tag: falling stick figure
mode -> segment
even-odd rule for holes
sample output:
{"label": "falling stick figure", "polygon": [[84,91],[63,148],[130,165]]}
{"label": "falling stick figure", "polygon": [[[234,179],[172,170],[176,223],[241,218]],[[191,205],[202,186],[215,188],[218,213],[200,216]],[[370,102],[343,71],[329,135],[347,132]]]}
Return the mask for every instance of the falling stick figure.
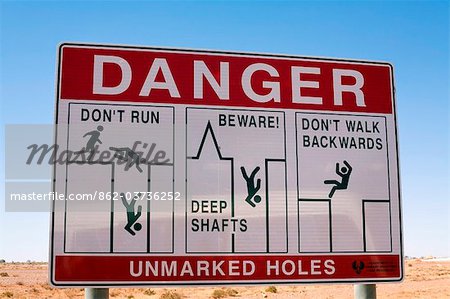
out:
{"label": "falling stick figure", "polygon": [[261,179],[257,179],[256,186],[255,188],[255,177],[256,173],[260,170],[260,167],[256,167],[252,172],[250,176],[248,176],[244,167],[240,167],[243,176],[246,181],[247,185],[248,195],[245,200],[245,201],[253,207],[256,207],[255,203],[252,202],[252,197],[256,203],[257,203],[261,202],[261,198],[258,194],[257,196],[256,194],[259,190],[261,186]]}
{"label": "falling stick figure", "polygon": [[143,171],[141,167],[140,168],[140,163],[145,163],[146,161],[145,159],[141,158],[142,157],[131,149],[127,147],[119,148],[111,147],[108,149],[115,151],[114,157],[116,157],[121,160],[126,161],[127,161],[125,168],[126,171],[132,167],[134,165],[136,165],[137,170],[142,173]]}
{"label": "falling stick figure", "polygon": [[[140,223],[136,223],[142,213],[142,206],[140,206],[139,204],[137,214],[135,211],[135,206],[137,198],[139,198],[141,194],[140,193],[133,197],[130,202],[128,202],[124,193],[120,194],[122,201],[122,202],[126,209],[127,213],[127,223],[124,229],[134,236],[136,232],[132,230],[140,231],[142,229],[142,225]],[[132,228],[133,225],[133,230]]]}
{"label": "falling stick figure", "polygon": [[352,168],[348,162],[344,160],[345,167],[340,168],[339,163],[336,163],[336,173],[342,178],[340,182],[336,180],[325,180],[324,183],[327,184],[333,184],[336,186],[333,186],[328,196],[330,199],[333,196],[336,190],[343,190],[347,189],[351,172],[352,172]]}
{"label": "falling stick figure", "polygon": [[86,146],[80,151],[76,153],[90,153],[89,158],[90,159],[95,153],[96,142],[97,143],[102,144],[101,140],[99,139],[100,135],[104,128],[103,126],[99,125],[95,130],[88,132],[83,135],[83,138],[90,136],[86,144]]}

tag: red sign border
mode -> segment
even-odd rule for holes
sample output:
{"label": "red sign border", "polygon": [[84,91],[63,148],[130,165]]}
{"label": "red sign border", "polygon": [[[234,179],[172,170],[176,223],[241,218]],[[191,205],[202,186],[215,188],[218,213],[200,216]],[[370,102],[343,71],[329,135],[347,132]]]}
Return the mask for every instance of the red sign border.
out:
{"label": "red sign border", "polygon": [[[351,279],[307,281],[298,280],[292,281],[276,281],[276,284],[288,285],[297,284],[340,284],[363,283],[384,283],[401,282],[404,278],[404,260],[403,235],[402,202],[400,173],[398,135],[396,98],[395,97],[394,67],[390,62],[377,61],[307,56],[301,56],[282,54],[278,54],[209,50],[182,48],[154,47],[127,45],[101,44],[89,43],[63,42],[57,47],[56,82],[55,120],[54,143],[56,144],[58,117],[58,112],[61,91],[62,51],[64,47],[97,48],[139,50],[146,50],[172,52],[243,56],[293,59],[308,59],[326,62],[341,62],[359,64],[367,64],[388,66],[390,71],[391,83],[392,112],[394,123],[395,142],[397,157],[397,168],[398,172],[397,179],[398,183],[399,217],[400,256],[399,266],[400,276],[390,279],[367,279],[357,280]],[[254,286],[259,285],[268,285],[271,283],[263,282],[221,282],[220,284],[216,282],[206,283],[168,283],[160,284],[124,282],[125,283],[95,283],[91,282],[67,283],[63,283],[55,281],[55,273],[56,269],[54,269],[56,257],[54,254],[54,232],[55,202],[53,202],[50,220],[50,240],[49,261],[50,265],[49,270],[49,284],[55,287],[80,287],[84,286],[89,287],[137,287],[150,286],[154,287],[177,286],[185,286],[189,287],[200,286],[233,285],[241,286],[246,285]],[[56,164],[53,169],[52,191],[55,191]],[[340,256],[338,253],[333,256]]]}

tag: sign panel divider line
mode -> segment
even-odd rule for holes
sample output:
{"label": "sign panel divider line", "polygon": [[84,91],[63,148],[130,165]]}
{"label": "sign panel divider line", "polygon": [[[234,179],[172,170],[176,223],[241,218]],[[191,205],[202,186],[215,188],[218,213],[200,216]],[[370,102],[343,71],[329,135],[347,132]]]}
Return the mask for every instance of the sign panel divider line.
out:
{"label": "sign panel divider line", "polygon": [[[151,206],[151,201],[147,199],[147,224],[147,234],[146,243],[147,253],[150,253],[150,246],[151,230],[151,226],[150,228],[151,223],[150,219],[151,215],[150,216]],[[152,165],[148,164],[147,171],[147,191],[150,192],[151,192],[151,166]]]}
{"label": "sign panel divider line", "polygon": [[[111,199],[111,205],[110,226],[110,252],[112,253],[114,250],[114,200]],[[111,196],[114,196],[114,192],[115,176],[115,163],[112,163],[111,172]]]}
{"label": "sign panel divider line", "polygon": [[[269,163],[272,162],[280,162],[284,164],[284,171],[286,171],[286,159],[275,159],[269,158],[271,159],[265,159],[265,178],[266,184],[265,188],[266,198],[266,253],[272,253],[270,249],[270,220],[269,199],[269,178],[270,174],[269,169]],[[285,188],[284,192],[286,201],[285,203],[287,208],[287,202],[286,195],[287,197],[287,192],[286,188]],[[286,232],[286,251],[287,253],[288,243],[287,245],[288,240],[287,231]],[[285,175],[284,182],[284,186],[286,187],[286,182],[287,178]],[[286,211],[285,218],[286,218],[285,222],[289,221],[287,220],[288,215]],[[273,253],[276,253],[283,252],[285,251],[274,251]],[[287,229],[287,223],[286,225],[286,231]]]}
{"label": "sign panel divider line", "polygon": [[270,251],[270,247],[269,249],[270,244],[269,237],[269,224],[270,226],[269,219],[269,186],[268,163],[268,159],[265,159],[265,169],[264,167],[265,175],[265,180],[266,184],[265,184],[266,204],[265,210],[266,224],[266,253],[269,253]]}
{"label": "sign panel divider line", "polygon": [[[297,208],[299,212],[297,213],[300,213],[300,208],[299,206],[301,202],[326,202],[328,206],[328,218],[329,238],[329,251],[330,253],[334,252],[333,249],[332,228],[332,216],[331,199],[321,199],[303,198],[299,198],[297,202]],[[298,232],[299,238],[299,245],[298,252],[301,253],[322,253],[325,251],[301,251],[301,246],[300,233],[301,233],[299,217],[297,217],[298,221],[299,233]]]}
{"label": "sign panel divider line", "polygon": [[364,252],[392,252],[392,235],[391,233],[392,229],[392,225],[390,221],[389,222],[389,230],[390,248],[388,251],[384,250],[376,250],[368,251],[367,249],[367,245],[366,224],[366,213],[365,211],[366,203],[384,203],[388,204],[389,217],[391,220],[390,215],[390,207],[391,203],[390,199],[386,200],[380,199],[381,200],[373,199],[363,199],[362,202],[362,212],[363,232],[363,238]]}
{"label": "sign panel divider line", "polygon": [[[392,251],[393,246],[392,242],[392,212],[391,197],[392,199],[391,190],[391,167],[389,151],[388,132],[386,123],[387,123],[386,117],[384,117],[385,121],[385,131],[386,137],[387,159],[388,163],[387,170],[388,174],[387,181],[388,190],[389,202],[389,217],[390,237],[390,250]],[[400,209],[400,199],[399,201],[399,211]],[[402,240],[400,240],[401,244]]]}

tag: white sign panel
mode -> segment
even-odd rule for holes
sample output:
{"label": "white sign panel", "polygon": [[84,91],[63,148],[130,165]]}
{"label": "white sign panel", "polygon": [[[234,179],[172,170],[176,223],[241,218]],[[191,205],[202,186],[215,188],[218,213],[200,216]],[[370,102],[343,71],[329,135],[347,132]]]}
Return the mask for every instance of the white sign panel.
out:
{"label": "white sign panel", "polygon": [[54,191],[64,195],[65,200],[54,201],[51,237],[51,283],[56,286],[202,285],[333,282],[372,282],[401,280],[403,276],[399,177],[392,67],[386,63],[238,53],[111,46],[63,44],[59,52],[56,144],[67,158],[54,168]]}

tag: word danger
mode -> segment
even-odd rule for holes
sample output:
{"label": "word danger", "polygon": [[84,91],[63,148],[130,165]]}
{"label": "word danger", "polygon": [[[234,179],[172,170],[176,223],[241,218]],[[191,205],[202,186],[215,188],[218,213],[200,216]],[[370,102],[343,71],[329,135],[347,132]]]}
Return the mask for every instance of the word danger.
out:
{"label": "word danger", "polygon": [[[154,90],[166,90],[172,99],[188,98],[205,99],[205,86],[208,85],[220,100],[230,100],[235,88],[239,88],[238,94],[242,93],[249,99],[258,103],[264,103],[271,102],[278,103],[282,102],[282,82],[287,82],[290,86],[289,95],[283,94],[283,101],[287,101],[297,104],[305,104],[322,105],[326,95],[325,90],[332,90],[333,106],[343,106],[343,94],[350,94],[357,107],[366,107],[365,97],[363,89],[365,79],[362,73],[353,69],[332,68],[331,73],[331,79],[327,87],[320,86],[325,84],[321,77],[323,75],[321,67],[295,65],[290,67],[288,72],[268,63],[253,63],[248,65],[236,75],[236,70],[241,67],[226,61],[219,61],[219,71],[214,70],[203,60],[195,58],[187,71],[190,73],[181,75],[173,71],[177,67],[177,63],[169,61],[162,56],[153,58],[143,62],[147,71],[143,78],[141,71],[133,70],[131,61],[123,57],[111,55],[94,55],[92,94],[101,95],[119,95],[125,92],[133,85],[133,90],[138,83],[139,97],[149,97]],[[105,65],[114,65],[120,72],[119,81],[111,85],[106,82],[107,74]],[[193,76],[193,82],[189,89],[179,87],[184,84],[186,76]],[[316,90],[315,94],[311,96],[311,90]],[[234,88],[230,93],[230,86]]]}
{"label": "word danger", "polygon": [[246,277],[250,279],[256,274],[271,278],[291,276],[295,277],[315,275],[332,275],[336,272],[334,260],[330,259],[325,260],[315,259],[304,261],[300,259],[294,260],[289,259],[283,260],[278,260],[256,261],[249,259],[242,260],[206,259],[199,259],[197,260],[138,260],[129,262],[129,272],[132,277],[180,277],[202,278],[215,277]]}
{"label": "word danger", "polygon": [[260,128],[279,128],[279,117],[273,116],[258,115],[236,114],[219,114],[218,120],[219,126],[239,127]]}

